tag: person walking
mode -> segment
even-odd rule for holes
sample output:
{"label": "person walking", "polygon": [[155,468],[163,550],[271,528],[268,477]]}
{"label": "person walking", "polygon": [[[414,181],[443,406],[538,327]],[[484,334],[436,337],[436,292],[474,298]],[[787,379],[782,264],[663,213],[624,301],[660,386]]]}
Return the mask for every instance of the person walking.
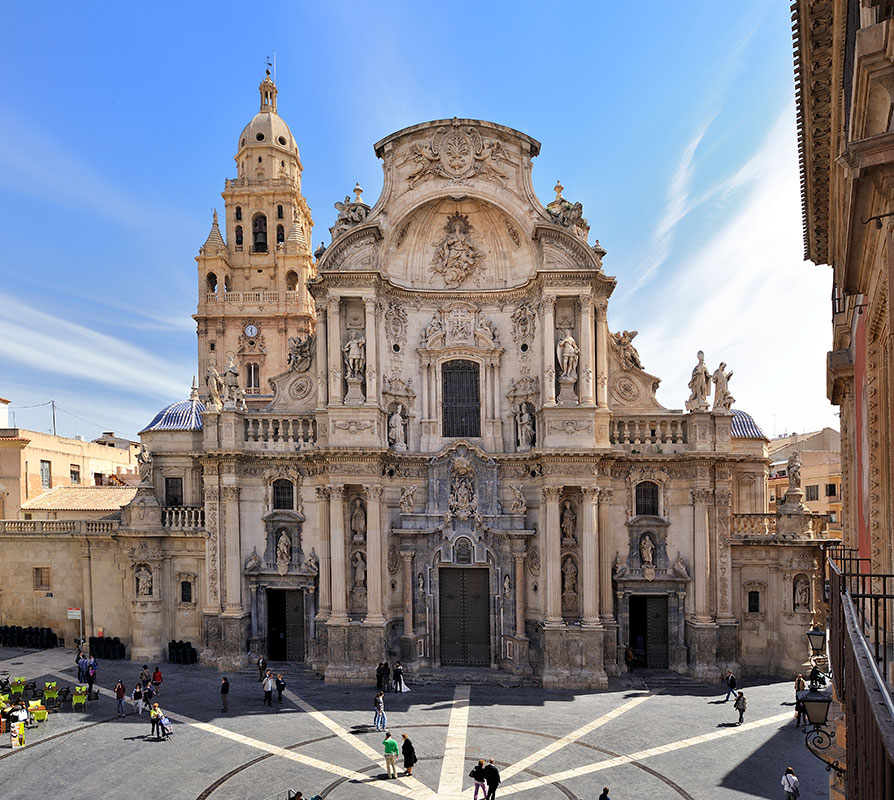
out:
{"label": "person walking", "polygon": [[724,702],[728,701],[731,695],[732,695],[735,700],[737,687],[737,680],[735,675],[729,670],[727,670],[725,680],[728,690]]}
{"label": "person walking", "polygon": [[794,683],[794,690],[796,703],[797,705],[798,696],[800,692],[806,690],[807,686],[802,674],[799,673]]}
{"label": "person walking", "polygon": [[148,665],[143,665],[141,671],[140,676],[140,680],[141,684],[144,689],[150,685],[151,681],[151,674],[148,669]]}
{"label": "person walking", "polygon": [[163,680],[162,674],[159,666],[156,666],[152,678],[152,683],[154,694],[158,697],[160,694],[160,685]]}
{"label": "person walking", "polygon": [[608,787],[604,787],[602,792],[599,797],[598,800],[611,800],[608,793],[609,793],[609,789]]}
{"label": "person walking", "polygon": [[383,689],[386,693],[391,691],[391,668],[388,662],[383,662],[382,667],[382,675]]}
{"label": "person walking", "polygon": [[799,787],[799,781],[792,767],[788,766],[781,780],[781,784],[784,790],[786,800],[796,800],[799,796],[800,792]]}
{"label": "person walking", "polygon": [[138,681],[131,693],[131,698],[137,715],[141,714],[143,706],[143,691],[142,686]]}
{"label": "person walking", "polygon": [[259,675],[258,682],[262,682],[265,678],[267,667],[267,661],[262,654],[257,660],[257,664]]}
{"label": "person walking", "polygon": [[384,731],[386,727],[386,716],[384,706],[384,693],[379,690],[374,699],[374,729],[378,731]]}
{"label": "person walking", "polygon": [[97,674],[97,665],[95,657],[91,656],[86,671],[86,679],[88,687],[88,696],[93,693],[93,689]]}
{"label": "person walking", "polygon": [[485,763],[483,759],[480,759],[475,767],[470,771],[469,776],[473,779],[474,785],[474,789],[473,800],[478,800],[479,789],[481,790],[482,800],[485,800],[487,793],[485,775]]}
{"label": "person walking", "polygon": [[154,694],[150,684],[142,688],[143,701],[143,705],[145,709],[151,711],[152,707],[152,701]]}
{"label": "person walking", "polygon": [[738,711],[739,717],[737,725],[741,725],[743,723],[747,702],[743,692],[738,692],[738,695],[735,700],[734,704],[734,708]]}
{"label": "person walking", "polygon": [[77,655],[76,662],[78,669],[78,683],[84,683],[86,679],[86,672],[89,661],[82,651],[79,650]]}
{"label": "person walking", "polygon": [[396,761],[398,753],[398,747],[397,743],[392,737],[390,732],[386,732],[386,736],[382,743],[384,747],[384,756],[386,764],[387,778],[397,778]]}
{"label": "person walking", "polygon": [[286,683],[283,677],[282,673],[278,673],[276,677],[275,684],[276,691],[277,693],[278,703],[282,704],[283,692],[286,686]]}
{"label": "person walking", "polygon": [[406,733],[402,734],[403,741],[401,747],[404,762],[405,774],[408,776],[412,776],[413,772],[413,768],[418,759],[417,758],[414,746]]}
{"label": "person walking", "polygon": [[262,685],[264,693],[264,704],[268,706],[272,707],[272,694],[275,687],[275,680],[271,671],[267,669]]}
{"label": "person walking", "polygon": [[394,692],[402,692],[403,674],[403,669],[400,661],[396,661],[392,670],[392,680]]}
{"label": "person walking", "polygon": [[494,763],[494,759],[492,757],[484,768],[484,775],[488,790],[484,800],[495,800],[496,796],[496,791],[501,781],[500,775],[498,770]]}
{"label": "person walking", "polygon": [[225,676],[221,678],[220,692],[221,698],[221,708],[222,712],[228,712],[228,705],[229,683],[228,678]]}
{"label": "person walking", "polygon": [[625,649],[624,657],[625,663],[627,667],[628,672],[632,673],[634,670],[635,655],[633,650],[628,643]]}
{"label": "person walking", "polygon": [[118,717],[125,717],[125,705],[126,689],[120,678],[114,688],[117,705],[117,713]]}
{"label": "person walking", "polygon": [[150,736],[155,735],[157,739],[161,740],[161,730],[160,721],[162,716],[162,712],[157,702],[152,705],[150,712],[150,719],[151,725]]}

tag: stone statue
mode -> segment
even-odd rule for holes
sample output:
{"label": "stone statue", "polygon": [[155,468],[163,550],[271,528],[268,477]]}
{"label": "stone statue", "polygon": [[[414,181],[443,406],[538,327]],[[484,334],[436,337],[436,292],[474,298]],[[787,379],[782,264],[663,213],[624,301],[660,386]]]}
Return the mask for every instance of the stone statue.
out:
{"label": "stone statue", "polygon": [[450,494],[448,502],[448,514],[456,516],[459,520],[464,520],[474,515],[477,511],[477,503],[471,483],[471,480],[467,477],[456,476],[453,480]]}
{"label": "stone statue", "polygon": [[518,446],[519,450],[528,450],[534,445],[535,439],[535,434],[532,414],[528,412],[528,404],[522,402],[518,407],[516,418],[518,433]]}
{"label": "stone statue", "polygon": [[569,546],[576,544],[576,537],[575,533],[576,523],[576,515],[569,500],[565,500],[563,510],[561,516],[562,545]]}
{"label": "stone statue", "polygon": [[423,329],[422,336],[422,341],[423,345],[427,345],[433,337],[444,332],[443,320],[440,313],[436,312],[433,316],[429,324]]}
{"label": "stone statue", "polygon": [[445,226],[445,232],[441,239],[432,243],[435,248],[435,253],[430,263],[436,273],[440,274],[448,287],[455,288],[477,269],[485,254],[475,246],[471,239],[471,227],[466,216],[458,213],[450,216]]}
{"label": "stone statue", "polygon": [[425,592],[424,577],[422,572],[417,573],[417,593],[421,596],[423,596]]}
{"label": "stone statue", "polygon": [[556,351],[561,370],[561,378],[576,378],[579,359],[580,350],[572,334],[570,329],[566,328],[563,333],[563,336],[557,344]]}
{"label": "stone statue", "polygon": [[639,549],[640,553],[641,562],[643,566],[652,566],[655,547],[653,540],[649,535],[644,535],[641,540]]}
{"label": "stone statue", "polygon": [[361,500],[358,497],[354,502],[354,507],[351,514],[350,525],[353,534],[352,541],[357,542],[361,542],[365,541],[367,528],[366,514]]}
{"label": "stone statue", "polygon": [[220,411],[223,407],[222,396],[224,389],[224,382],[213,363],[207,368],[206,375],[206,383],[208,387],[210,395],[210,410]]}
{"label": "stone statue", "polygon": [[366,562],[362,552],[358,551],[355,552],[352,560],[353,564],[353,585],[357,588],[365,588],[366,578]]}
{"label": "stone statue", "polygon": [[399,502],[400,510],[404,513],[412,513],[414,509],[414,496],[417,489],[417,485],[411,485],[413,486],[404,487]]}
{"label": "stone statue", "polygon": [[713,407],[715,411],[720,410],[728,411],[734,402],[734,399],[728,389],[728,382],[734,372],[725,373],[726,363],[722,361],[713,375],[713,381],[715,386]]}
{"label": "stone statue", "polygon": [[616,552],[616,555],[613,564],[612,570],[616,578],[624,576],[627,572],[627,568],[624,560],[619,552]]}
{"label": "stone statue", "polygon": [[152,596],[153,577],[152,573],[146,565],[141,565],[135,573],[137,584],[137,594],[140,596]]}
{"label": "stone statue", "polygon": [[522,514],[526,513],[527,505],[522,489],[522,485],[515,485],[509,487],[513,495],[513,498],[510,507],[510,513],[517,514]]}
{"label": "stone statue", "polygon": [[691,579],[689,573],[681,554],[678,552],[675,560],[673,564],[673,572],[680,577],[687,579]]}
{"label": "stone statue", "polygon": [[563,581],[563,593],[572,594],[576,594],[576,586],[577,568],[571,556],[566,558],[562,565]]}
{"label": "stone statue", "polygon": [[314,259],[318,260],[322,257],[328,247],[324,244],[326,243],[321,243],[318,247],[313,253]]}
{"label": "stone statue", "polygon": [[234,391],[234,401],[237,410],[243,413],[248,411],[245,399],[245,393],[242,387],[237,385]]}
{"label": "stone statue", "polygon": [[787,463],[787,472],[789,487],[790,490],[801,490],[801,470],[802,460],[800,452],[793,452],[790,456]]}
{"label": "stone statue", "polygon": [[396,409],[389,415],[388,422],[388,441],[392,448],[397,451],[405,451],[406,447],[404,423],[403,410],[403,405],[398,403]]}
{"label": "stone statue", "polygon": [[311,552],[305,561],[304,566],[305,572],[315,575],[319,573],[319,560],[314,548],[312,548]]}
{"label": "stone statue", "polygon": [[691,378],[688,385],[691,391],[690,398],[686,401],[685,406],[688,411],[706,411],[708,408],[707,398],[710,388],[711,377],[708,369],[704,363],[704,352],[700,350],[697,354],[698,362],[692,372]]}
{"label": "stone statue", "polygon": [[490,348],[496,344],[497,336],[494,324],[482,316],[475,331],[475,336],[483,346]]}
{"label": "stone statue", "polygon": [[808,611],[810,608],[810,589],[808,580],[802,577],[797,580],[795,585],[794,600],[794,609]]}
{"label": "stone statue", "polygon": [[351,378],[360,378],[365,365],[365,348],[366,340],[359,331],[355,330],[351,332],[350,338],[346,344],[342,347],[343,352],[343,356],[347,370],[347,376]]}
{"label": "stone statue", "polygon": [[342,233],[365,221],[371,208],[360,200],[361,190],[358,183],[355,187],[355,201],[351,200],[350,196],[345,196],[344,202],[335,202],[334,207],[339,212],[335,224],[330,230],[333,240]]}
{"label": "stone statue", "polygon": [[638,331],[628,331],[624,331],[611,334],[612,340],[619,352],[623,369],[629,369],[632,367],[642,369],[642,366],[637,349],[632,344],[632,340],[638,335]]}
{"label": "stone statue", "polygon": [[283,529],[277,542],[276,551],[276,561],[278,570],[283,574],[288,571],[289,564],[291,559],[291,543],[290,538],[287,532]]}
{"label": "stone statue", "polygon": [[313,334],[308,334],[301,336],[289,337],[288,342],[289,350],[287,363],[290,370],[297,372],[305,372],[310,366],[313,354],[314,338]]}
{"label": "stone statue", "polygon": [[152,474],[152,457],[151,453],[145,445],[141,443],[140,450],[136,456],[139,466],[140,479],[142,483],[150,483]]}
{"label": "stone statue", "polygon": [[261,565],[259,556],[255,547],[246,560],[244,568],[246,572],[251,572],[259,570]]}
{"label": "stone statue", "polygon": [[510,599],[511,595],[511,580],[508,574],[504,576],[503,583],[503,596],[506,600]]}

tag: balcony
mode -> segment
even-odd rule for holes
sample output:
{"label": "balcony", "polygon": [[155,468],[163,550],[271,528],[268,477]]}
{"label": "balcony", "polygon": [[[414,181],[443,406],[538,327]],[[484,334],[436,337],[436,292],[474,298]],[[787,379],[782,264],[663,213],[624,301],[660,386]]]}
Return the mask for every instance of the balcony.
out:
{"label": "balcony", "polygon": [[289,452],[312,449],[317,441],[316,419],[311,415],[293,416],[258,414],[251,413],[244,418],[244,441],[246,450]]}
{"label": "balcony", "polygon": [[687,444],[688,440],[687,423],[680,415],[647,415],[614,415],[611,422],[609,434],[611,444],[628,446],[645,445],[667,446]]}
{"label": "balcony", "polygon": [[120,523],[115,520],[0,520],[0,533],[48,534],[83,534],[112,533],[118,530]]}
{"label": "balcony", "polygon": [[777,536],[777,517],[775,513],[737,513],[732,515],[731,531],[733,536],[745,538],[772,538]]}
{"label": "balcony", "polygon": [[207,292],[204,301],[209,304],[219,303],[234,304],[250,304],[254,305],[265,304],[271,304],[280,302],[293,303],[299,301],[299,291],[290,291],[281,292],[275,291],[227,292]]}
{"label": "balcony", "polygon": [[162,509],[162,525],[166,528],[176,530],[200,530],[204,528],[204,507],[182,506],[167,506]]}

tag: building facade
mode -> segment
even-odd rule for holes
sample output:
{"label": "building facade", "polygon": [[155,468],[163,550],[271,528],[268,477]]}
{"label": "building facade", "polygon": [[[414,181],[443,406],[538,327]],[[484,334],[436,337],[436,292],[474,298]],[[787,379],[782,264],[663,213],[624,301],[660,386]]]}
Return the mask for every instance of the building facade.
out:
{"label": "building facade", "polygon": [[[374,145],[384,169],[383,193],[371,207],[358,187],[339,204],[329,243],[311,255],[311,216],[300,189],[301,164],[293,136],[276,111],[276,88],[269,76],[261,85],[261,109],[238,138],[238,176],[223,191],[226,236],[216,216],[198,258],[198,360],[204,380],[188,399],[163,409],[142,433],[141,482],[136,497],[106,529],[72,531],[69,547],[79,550],[81,592],[100,579],[120,587],[127,602],[111,609],[91,593],[87,627],[102,624],[128,642],[134,659],[155,659],[169,639],[191,639],[205,661],[227,670],[255,656],[307,662],[333,682],[368,682],[378,662],[400,658],[409,673],[423,676],[448,666],[552,686],[601,687],[623,668],[628,643],[640,664],[713,679],[720,669],[796,670],[806,655],[789,633],[810,623],[821,588],[816,582],[824,519],[805,511],[794,483],[786,517],[767,513],[767,439],[748,415],[733,408],[725,365],[709,367],[698,353],[684,410],[667,410],[655,399],[659,378],[644,369],[629,330],[611,331],[607,311],[616,280],[603,271],[604,248],[593,242],[580,204],[564,199],[561,184],[547,206],[535,196],[530,173],[541,144],[519,131],[485,121],[457,118],[424,123],[394,133]],[[19,546],[35,547],[55,533],[34,527],[14,533]]]}

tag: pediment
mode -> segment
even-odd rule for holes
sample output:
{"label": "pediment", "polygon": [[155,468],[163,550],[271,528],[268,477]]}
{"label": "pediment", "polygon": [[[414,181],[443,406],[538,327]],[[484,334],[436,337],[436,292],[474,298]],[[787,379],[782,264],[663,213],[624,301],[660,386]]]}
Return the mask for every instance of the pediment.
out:
{"label": "pediment", "polygon": [[383,236],[378,223],[374,222],[357,226],[338,237],[329,248],[325,250],[319,258],[318,267],[320,271],[328,270],[373,269],[377,266],[379,246]]}
{"label": "pediment", "polygon": [[272,411],[298,413],[308,412],[315,408],[317,403],[316,390],[317,382],[315,374],[309,371],[300,372],[290,369],[269,379],[269,383],[275,395],[264,411]]}
{"label": "pediment", "polygon": [[657,400],[656,393],[661,379],[630,363],[622,361],[621,355],[616,347],[609,347],[608,389],[611,407],[616,410],[645,411],[668,411]]}

